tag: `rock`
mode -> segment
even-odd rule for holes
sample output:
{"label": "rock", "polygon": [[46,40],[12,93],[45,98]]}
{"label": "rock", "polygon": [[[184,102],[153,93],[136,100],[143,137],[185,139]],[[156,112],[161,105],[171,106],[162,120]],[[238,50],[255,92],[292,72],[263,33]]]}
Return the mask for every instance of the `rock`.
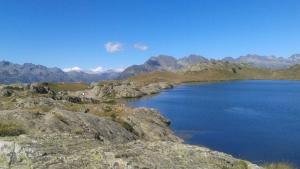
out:
{"label": "rock", "polygon": [[174,86],[170,84],[165,82],[159,82],[157,83],[152,83],[148,85],[141,87],[140,91],[141,91],[147,95],[159,93],[162,89],[166,89],[171,88]]}
{"label": "rock", "polygon": [[148,84],[139,83],[130,81],[109,81],[111,82],[106,82],[95,84],[93,84],[92,90],[90,90],[86,92],[88,96],[92,97],[105,98],[132,98],[141,97],[145,95],[148,95],[158,93],[163,89],[174,87],[170,84],[165,82],[161,82]]}
{"label": "rock", "polygon": [[75,103],[82,103],[82,101],[80,97],[68,96],[66,96],[65,99],[70,102]]}
{"label": "rock", "polygon": [[97,85],[93,87],[93,89],[89,91],[87,91],[87,94],[90,96],[100,98],[129,98],[140,97],[146,94],[142,92],[139,89],[139,85],[135,83],[127,81],[119,82],[121,81],[111,81],[109,82],[104,82]]}

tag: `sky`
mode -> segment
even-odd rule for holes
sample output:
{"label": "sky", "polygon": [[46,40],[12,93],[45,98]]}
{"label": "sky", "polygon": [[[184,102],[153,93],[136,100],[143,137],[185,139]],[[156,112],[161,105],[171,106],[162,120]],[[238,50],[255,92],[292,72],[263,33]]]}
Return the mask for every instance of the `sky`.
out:
{"label": "sky", "polygon": [[22,64],[27,63],[41,64],[49,67],[91,69],[99,70],[113,68],[124,68],[133,64],[141,64],[150,57],[161,54],[170,55],[178,58],[192,54],[198,54],[210,58],[236,57],[248,54],[273,55],[287,57],[296,53],[300,53],[300,0],[0,0],[0,59]]}

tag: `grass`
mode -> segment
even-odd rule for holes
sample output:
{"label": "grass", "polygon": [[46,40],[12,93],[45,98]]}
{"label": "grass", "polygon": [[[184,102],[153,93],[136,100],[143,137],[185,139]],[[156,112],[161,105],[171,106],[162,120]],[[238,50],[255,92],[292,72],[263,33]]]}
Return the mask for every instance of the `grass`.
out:
{"label": "grass", "polygon": [[51,90],[58,91],[78,91],[85,90],[89,88],[89,85],[84,83],[49,83],[48,86]]}
{"label": "grass", "polygon": [[15,123],[11,122],[6,122],[4,123],[0,123],[0,135],[1,137],[10,136],[18,136],[22,134],[25,134],[25,130],[19,125]]}
{"label": "grass", "polygon": [[6,86],[3,88],[11,90],[15,90],[19,91],[23,90],[23,88],[15,87],[17,86]]}
{"label": "grass", "polygon": [[248,169],[248,166],[246,162],[242,161],[238,161],[232,164],[234,165],[231,167],[223,167],[223,169]]}
{"label": "grass", "polygon": [[54,112],[54,117],[58,119],[60,121],[67,125],[69,125],[69,124],[65,117],[64,118],[61,114],[55,113]]}
{"label": "grass", "polygon": [[271,164],[266,164],[262,166],[266,169],[297,169],[295,167],[287,163],[269,163]]}

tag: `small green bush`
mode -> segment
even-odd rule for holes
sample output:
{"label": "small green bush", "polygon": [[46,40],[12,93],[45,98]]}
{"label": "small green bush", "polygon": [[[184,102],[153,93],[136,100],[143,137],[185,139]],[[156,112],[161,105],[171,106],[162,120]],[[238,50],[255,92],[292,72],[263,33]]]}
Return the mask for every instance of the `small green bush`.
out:
{"label": "small green bush", "polygon": [[236,68],[232,68],[232,72],[236,74],[237,72]]}
{"label": "small green bush", "polygon": [[17,136],[25,133],[25,131],[21,126],[14,123],[0,123],[0,137],[11,136]]}

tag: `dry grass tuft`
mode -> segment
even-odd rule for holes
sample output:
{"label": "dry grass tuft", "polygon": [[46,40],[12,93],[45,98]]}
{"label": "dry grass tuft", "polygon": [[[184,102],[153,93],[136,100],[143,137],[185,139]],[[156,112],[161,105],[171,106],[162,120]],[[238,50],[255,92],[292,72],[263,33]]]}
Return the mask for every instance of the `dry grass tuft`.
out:
{"label": "dry grass tuft", "polygon": [[264,165],[262,166],[266,169],[297,169],[295,167],[290,164],[286,163],[273,163]]}

